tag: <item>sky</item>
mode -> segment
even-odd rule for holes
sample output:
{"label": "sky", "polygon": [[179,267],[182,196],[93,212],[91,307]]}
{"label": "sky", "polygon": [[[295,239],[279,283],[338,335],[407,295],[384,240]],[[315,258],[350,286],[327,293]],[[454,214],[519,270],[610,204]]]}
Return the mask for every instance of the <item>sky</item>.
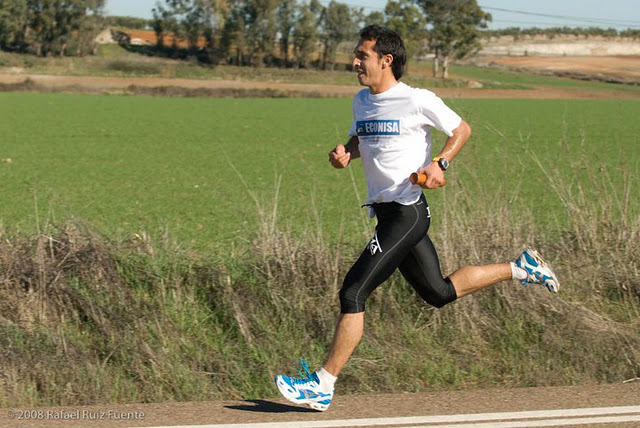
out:
{"label": "sky", "polygon": [[[489,25],[490,30],[511,27],[529,28],[534,27],[543,28],[567,26],[572,27],[591,27],[614,28],[618,30],[631,29],[640,30],[640,9],[639,0],[539,0],[535,1],[527,0],[477,0],[479,5],[487,12],[492,14],[493,20]],[[156,4],[158,0],[106,0],[105,10],[108,15],[141,17],[147,19],[152,17],[151,10]],[[337,0],[353,7],[363,7],[367,13],[376,10],[383,11],[388,0]],[[330,0],[320,0],[324,4],[328,4]]]}

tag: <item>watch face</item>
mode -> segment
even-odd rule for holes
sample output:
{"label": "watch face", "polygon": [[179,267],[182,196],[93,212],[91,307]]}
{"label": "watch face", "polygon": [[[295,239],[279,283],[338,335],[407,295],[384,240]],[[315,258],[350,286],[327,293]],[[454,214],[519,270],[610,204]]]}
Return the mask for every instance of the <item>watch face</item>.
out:
{"label": "watch face", "polygon": [[449,162],[445,159],[444,158],[440,158],[438,162],[438,163],[442,170],[447,170],[449,166]]}

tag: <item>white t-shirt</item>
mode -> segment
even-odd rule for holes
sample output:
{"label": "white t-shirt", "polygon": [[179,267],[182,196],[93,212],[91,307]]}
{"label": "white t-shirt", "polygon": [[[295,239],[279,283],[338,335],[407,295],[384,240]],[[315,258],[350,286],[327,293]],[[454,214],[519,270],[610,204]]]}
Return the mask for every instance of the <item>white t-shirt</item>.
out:
{"label": "white t-shirt", "polygon": [[408,180],[409,175],[431,162],[431,144],[430,128],[434,127],[451,137],[462,119],[431,91],[411,87],[399,81],[395,86],[380,94],[371,94],[368,88],[357,93],[353,101],[353,120],[348,136],[358,136],[360,153],[368,186],[368,198],[365,204],[393,201],[405,205],[415,203],[423,192],[419,186],[413,185]]}

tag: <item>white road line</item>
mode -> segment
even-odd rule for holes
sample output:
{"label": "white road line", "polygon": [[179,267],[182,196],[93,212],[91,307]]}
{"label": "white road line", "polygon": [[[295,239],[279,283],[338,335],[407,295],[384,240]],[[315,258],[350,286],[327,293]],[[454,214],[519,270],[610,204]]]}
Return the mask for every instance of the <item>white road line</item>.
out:
{"label": "white road line", "polygon": [[610,416],[577,418],[555,419],[543,419],[527,421],[510,421],[502,422],[498,421],[477,423],[451,424],[447,424],[407,426],[396,426],[396,428],[426,428],[430,427],[445,428],[518,428],[563,426],[570,425],[572,426],[586,424],[602,424],[632,422],[640,422],[640,414],[638,415]]}
{"label": "white road line", "polygon": [[589,424],[602,424],[640,421],[640,406],[620,406],[616,407],[586,408],[550,410],[495,413],[488,413],[445,415],[401,417],[303,421],[203,425],[152,427],[148,428],[295,428],[301,427],[310,428],[326,428],[394,425],[398,427],[427,427],[431,424],[438,424],[438,428],[450,427],[461,428],[491,428],[495,427],[508,428],[554,426]]}

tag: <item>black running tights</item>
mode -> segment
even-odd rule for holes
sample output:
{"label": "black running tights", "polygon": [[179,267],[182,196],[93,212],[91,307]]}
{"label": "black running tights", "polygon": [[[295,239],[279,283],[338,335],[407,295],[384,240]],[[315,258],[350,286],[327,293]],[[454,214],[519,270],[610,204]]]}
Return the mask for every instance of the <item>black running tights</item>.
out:
{"label": "black running tights", "polygon": [[346,276],[340,292],[341,313],[356,313],[365,311],[365,302],[369,295],[398,268],[401,273],[416,291],[427,303],[439,308],[456,299],[456,292],[450,280],[442,277],[437,253],[427,233],[430,223],[430,211],[424,195],[413,205],[403,205],[396,202],[372,204],[378,221],[374,236]]}

